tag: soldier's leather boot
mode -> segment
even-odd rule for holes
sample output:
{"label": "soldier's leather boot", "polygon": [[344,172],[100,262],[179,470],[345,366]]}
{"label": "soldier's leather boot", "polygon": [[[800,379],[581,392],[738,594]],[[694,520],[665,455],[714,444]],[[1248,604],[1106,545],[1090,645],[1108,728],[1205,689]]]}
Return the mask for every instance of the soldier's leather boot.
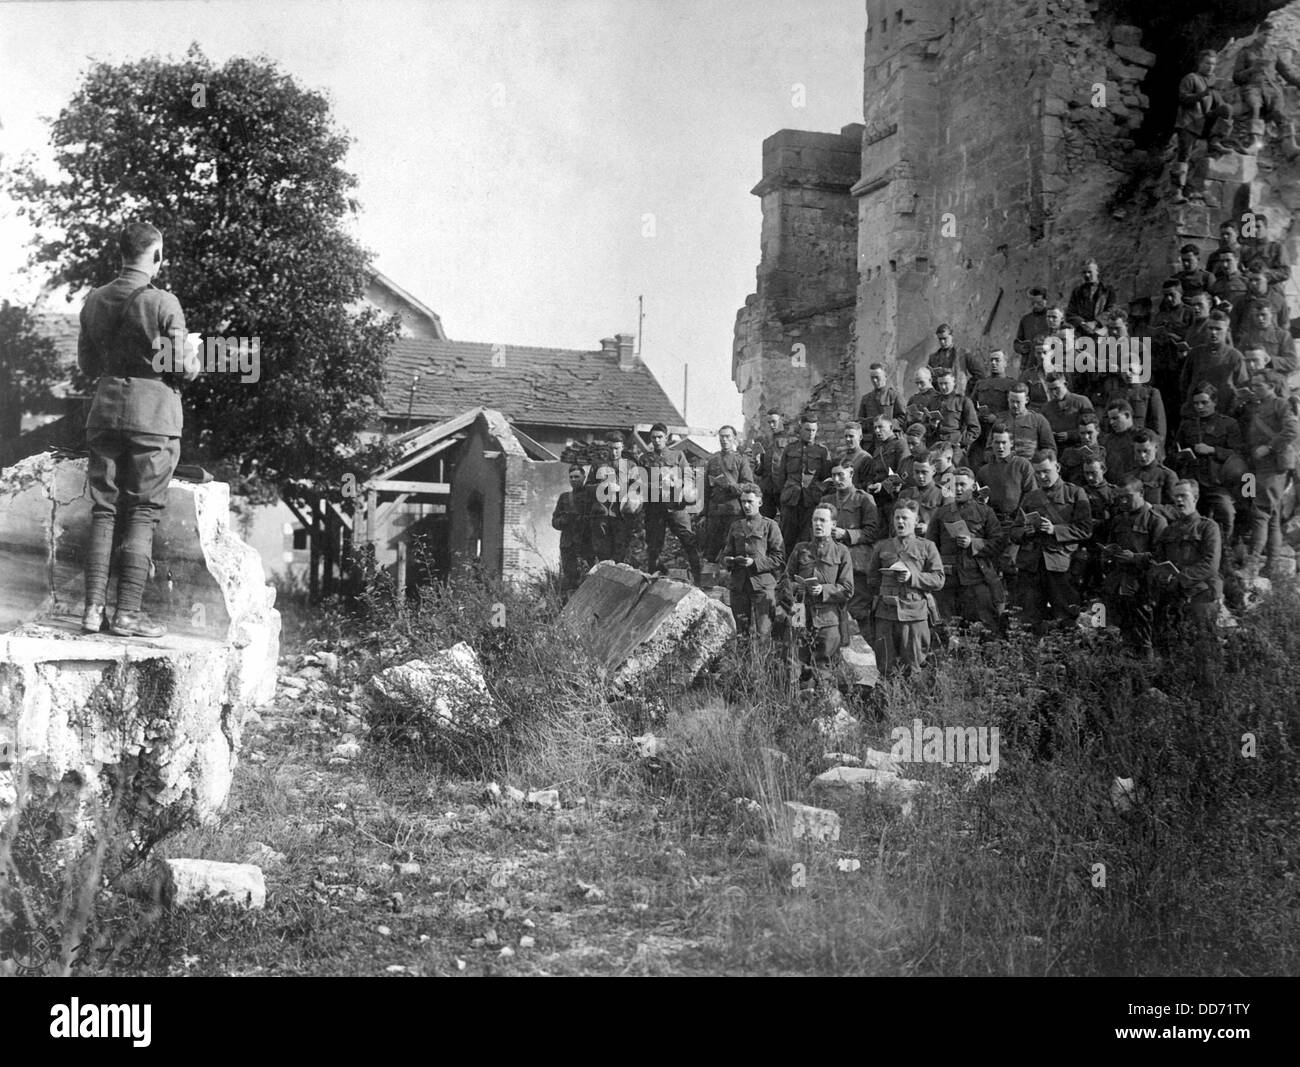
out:
{"label": "soldier's leather boot", "polygon": [[99,633],[104,629],[105,617],[105,607],[102,603],[86,604],[81,620],[81,627],[84,632],[91,633]]}
{"label": "soldier's leather boot", "polygon": [[119,636],[132,637],[158,638],[166,635],[166,629],[155,623],[143,612],[132,613],[119,611],[115,613],[111,628],[112,633]]}
{"label": "soldier's leather boot", "polygon": [[1171,170],[1171,181],[1174,188],[1172,203],[1179,205],[1187,203],[1188,199],[1185,192],[1185,188],[1189,168],[1187,163],[1173,163]]}

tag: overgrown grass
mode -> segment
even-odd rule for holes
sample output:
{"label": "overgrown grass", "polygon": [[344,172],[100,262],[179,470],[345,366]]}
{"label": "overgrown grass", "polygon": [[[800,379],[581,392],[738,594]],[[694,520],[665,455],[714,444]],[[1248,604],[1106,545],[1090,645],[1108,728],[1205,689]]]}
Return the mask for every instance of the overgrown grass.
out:
{"label": "overgrown grass", "polygon": [[[115,973],[375,973],[398,954],[410,973],[516,973],[1083,974],[1292,974],[1300,961],[1296,871],[1300,870],[1300,597],[1279,591],[1235,631],[1178,646],[1152,665],[1125,656],[1106,635],[1076,632],[947,651],[921,676],[848,697],[861,729],[831,744],[813,721],[830,709],[799,697],[780,658],[738,647],[688,690],[665,688],[616,702],[607,698],[599,669],[559,625],[553,586],[526,591],[460,578],[397,610],[380,594],[349,614],[337,606],[286,622],[287,649],[330,649],[341,658],[332,698],[297,706],[259,750],[264,763],[242,762],[229,812],[220,826],[190,831],[164,846],[172,853],[244,861],[259,841],[284,854],[265,913],[168,913],[149,900],[102,892],[95,913],[101,953],[83,969]],[[347,704],[377,670],[443,650],[463,639],[478,652],[504,724],[468,747],[437,735],[370,731],[363,759],[346,768],[327,765]],[[810,788],[831,750],[890,749],[892,729],[923,724],[998,727],[1001,767],[994,781],[973,785],[964,768],[912,763],[905,771],[930,786],[910,816],[870,794],[828,798]],[[843,818],[840,840],[822,845],[792,838],[784,807],[787,799],[834,807]],[[559,813],[484,801],[489,780],[526,790],[558,788],[566,807]],[[502,961],[497,948],[526,934],[538,941],[538,959]],[[629,738],[648,727],[670,742],[656,758],[639,758]],[[1120,813],[1110,799],[1115,777],[1135,779],[1135,805]],[[423,873],[403,881],[393,865],[415,861]]]}

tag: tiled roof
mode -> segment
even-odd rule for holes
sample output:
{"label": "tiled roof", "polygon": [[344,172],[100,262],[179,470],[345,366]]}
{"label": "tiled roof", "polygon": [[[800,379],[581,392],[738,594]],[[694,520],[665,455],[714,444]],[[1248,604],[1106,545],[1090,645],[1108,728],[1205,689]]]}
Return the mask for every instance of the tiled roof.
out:
{"label": "tiled roof", "polygon": [[[386,364],[385,413],[389,418],[406,419],[409,408],[413,420],[449,419],[473,407],[488,405],[521,424],[620,429],[641,422],[681,423],[682,418],[647,366],[638,359],[631,370],[620,371],[616,355],[601,352],[403,338],[395,342]],[[418,372],[419,378],[411,403],[412,374]],[[493,366],[494,350],[499,364],[504,357],[504,366]]]}

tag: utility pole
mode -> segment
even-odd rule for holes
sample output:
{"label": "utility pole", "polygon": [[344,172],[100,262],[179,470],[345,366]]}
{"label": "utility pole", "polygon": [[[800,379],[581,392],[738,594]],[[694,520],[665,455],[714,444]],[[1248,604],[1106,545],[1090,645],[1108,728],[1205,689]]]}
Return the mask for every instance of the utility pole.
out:
{"label": "utility pole", "polygon": [[642,351],[642,339],[644,315],[643,306],[643,296],[638,295],[638,320],[637,343],[635,354],[640,358]]}
{"label": "utility pole", "polygon": [[683,399],[682,410],[683,422],[689,424],[687,416],[688,382],[688,373],[689,369],[688,365],[683,365]]}

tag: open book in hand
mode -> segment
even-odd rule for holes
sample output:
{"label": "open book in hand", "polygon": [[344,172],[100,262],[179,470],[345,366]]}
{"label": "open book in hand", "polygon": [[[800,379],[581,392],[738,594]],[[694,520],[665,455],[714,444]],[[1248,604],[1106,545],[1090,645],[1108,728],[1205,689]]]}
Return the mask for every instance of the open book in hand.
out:
{"label": "open book in hand", "polygon": [[1024,512],[1022,521],[1023,525],[1029,528],[1037,528],[1043,520],[1047,517],[1036,511],[1031,510]]}
{"label": "open book in hand", "polygon": [[945,521],[943,524],[948,533],[954,538],[967,537],[972,537],[971,531],[964,520],[960,518],[954,521]]}

